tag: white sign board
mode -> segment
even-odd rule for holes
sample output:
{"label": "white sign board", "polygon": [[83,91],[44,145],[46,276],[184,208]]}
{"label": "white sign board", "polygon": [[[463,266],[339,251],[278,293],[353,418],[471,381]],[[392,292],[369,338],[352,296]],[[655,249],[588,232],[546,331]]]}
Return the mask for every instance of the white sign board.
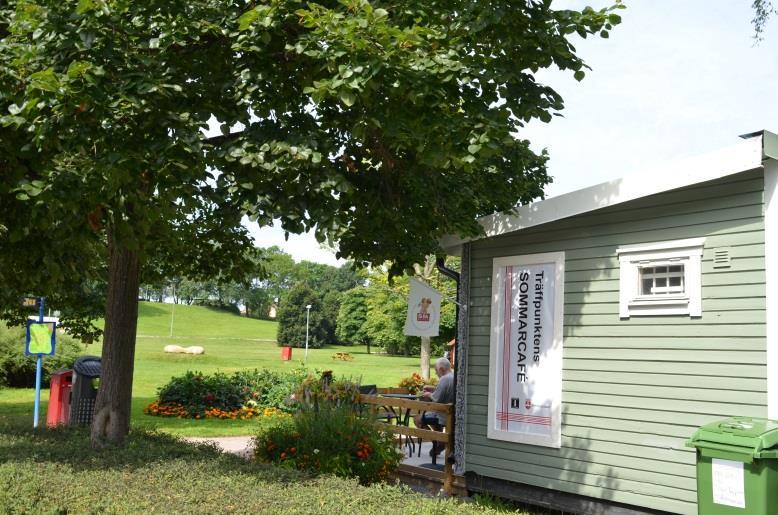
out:
{"label": "white sign board", "polygon": [[410,290],[406,320],[404,330],[405,336],[424,336],[433,337],[439,335],[439,327],[441,296],[438,292],[424,283],[412,278],[410,281]]}
{"label": "white sign board", "polygon": [[712,483],[713,503],[745,509],[744,474],[743,462],[718,459],[713,458],[712,461]]}
{"label": "white sign board", "polygon": [[562,341],[564,286],[564,252],[557,252],[501,258],[493,260],[490,353],[490,368],[488,420],[487,438],[557,448],[561,446]]}

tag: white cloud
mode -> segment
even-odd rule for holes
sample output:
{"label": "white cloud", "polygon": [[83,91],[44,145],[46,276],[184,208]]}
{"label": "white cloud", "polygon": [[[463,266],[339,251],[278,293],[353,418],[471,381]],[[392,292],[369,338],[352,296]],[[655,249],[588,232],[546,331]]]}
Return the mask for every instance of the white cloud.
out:
{"label": "white cloud", "polygon": [[[673,160],[716,149],[736,142],[738,135],[763,129],[778,131],[778,103],[771,99],[778,88],[778,70],[775,57],[778,53],[778,23],[774,19],[761,45],[753,46],[752,13],[749,2],[689,0],[685,1],[656,0],[651,2],[630,2],[627,9],[619,11],[624,21],[612,31],[609,39],[592,38],[575,42],[579,55],[593,68],[580,84],[567,73],[545,72],[540,76],[565,98],[564,118],[556,118],[550,124],[532,123],[521,136],[530,139],[536,148],[548,147],[551,156],[549,170],[556,180],[547,190],[548,195],[556,195],[622,176]],[[555,2],[571,8],[581,8],[581,2]]]}
{"label": "white cloud", "polygon": [[298,235],[290,234],[287,241],[279,222],[275,221],[273,226],[260,228],[257,224],[245,219],[244,224],[249,230],[257,245],[264,248],[276,245],[292,256],[294,260],[298,262],[304,260],[327,264],[334,266],[339,266],[345,263],[345,260],[338,260],[335,256],[333,251],[320,245],[311,232]]}

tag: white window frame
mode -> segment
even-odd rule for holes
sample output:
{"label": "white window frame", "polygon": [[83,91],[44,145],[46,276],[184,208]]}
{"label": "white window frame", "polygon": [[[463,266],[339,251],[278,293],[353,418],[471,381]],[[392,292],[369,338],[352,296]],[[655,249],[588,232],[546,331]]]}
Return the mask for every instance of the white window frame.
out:
{"label": "white window frame", "polygon": [[[617,249],[620,267],[619,312],[621,318],[629,318],[633,316],[681,315],[696,317],[702,316],[701,299],[701,260],[705,238],[688,239],[624,246]],[[640,295],[640,267],[666,266],[664,265],[682,265],[684,272],[684,292],[680,294],[672,294]]]}

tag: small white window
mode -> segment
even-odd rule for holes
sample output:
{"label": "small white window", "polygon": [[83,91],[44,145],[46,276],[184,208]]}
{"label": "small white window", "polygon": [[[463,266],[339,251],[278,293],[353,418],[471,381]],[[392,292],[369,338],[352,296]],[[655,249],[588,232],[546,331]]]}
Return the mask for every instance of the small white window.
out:
{"label": "small white window", "polygon": [[659,242],[621,247],[617,251],[620,263],[620,318],[645,315],[678,315],[701,316],[701,260],[704,238]]}

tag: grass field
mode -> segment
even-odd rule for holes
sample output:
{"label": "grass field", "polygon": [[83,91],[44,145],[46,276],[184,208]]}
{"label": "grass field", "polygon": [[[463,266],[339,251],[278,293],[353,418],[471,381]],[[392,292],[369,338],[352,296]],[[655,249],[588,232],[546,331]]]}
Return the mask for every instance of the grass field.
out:
{"label": "grass field", "polygon": [[220,452],[212,446],[185,444],[167,435],[133,431],[123,447],[99,451],[90,448],[87,428],[61,428],[49,431],[37,431],[6,426],[0,422],[0,513],[230,513],[313,514],[327,513],[350,514],[379,514],[394,513],[454,515],[512,513],[525,513],[508,504],[488,498],[472,502],[426,497],[407,488],[384,484],[362,487],[354,480],[324,475],[313,477],[287,468],[269,466]]}
{"label": "grass field", "polygon": [[[229,373],[244,369],[264,368],[279,370],[301,367],[305,349],[293,348],[293,361],[282,361],[280,349],[275,343],[276,323],[246,318],[205,307],[142,302],[140,308],[133,388],[132,427],[160,430],[183,436],[225,436],[253,434],[255,425],[253,421],[197,420],[154,417],[143,414],[143,408],[155,399],[157,389],[172,377],[193,369],[206,373],[218,371]],[[330,346],[320,349],[309,349],[307,363],[309,369],[332,370],[336,376],[344,376],[361,380],[362,384],[376,384],[380,386],[396,386],[400,379],[418,371],[419,357],[398,357],[366,353],[365,347]],[[32,423],[34,389],[2,389],[0,393],[0,421],[28,417]],[[205,348],[205,355],[166,354],[162,350],[168,343],[184,346],[199,345]],[[338,352],[349,352],[354,357],[353,361],[332,360],[332,356]],[[41,417],[44,423],[49,390],[42,390]],[[100,345],[91,345],[85,350],[86,354],[101,355]],[[171,315],[173,320],[173,338],[170,337]]]}

